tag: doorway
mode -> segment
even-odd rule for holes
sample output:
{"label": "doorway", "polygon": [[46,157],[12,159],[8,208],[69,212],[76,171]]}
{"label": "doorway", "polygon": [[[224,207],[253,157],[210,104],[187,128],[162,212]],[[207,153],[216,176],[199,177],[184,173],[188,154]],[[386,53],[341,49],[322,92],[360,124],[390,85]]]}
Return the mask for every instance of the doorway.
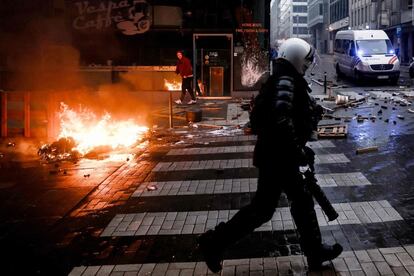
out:
{"label": "doorway", "polygon": [[203,96],[206,97],[230,97],[233,89],[232,71],[233,65],[233,46],[233,34],[193,34],[193,55],[194,79],[194,86],[197,81]]}

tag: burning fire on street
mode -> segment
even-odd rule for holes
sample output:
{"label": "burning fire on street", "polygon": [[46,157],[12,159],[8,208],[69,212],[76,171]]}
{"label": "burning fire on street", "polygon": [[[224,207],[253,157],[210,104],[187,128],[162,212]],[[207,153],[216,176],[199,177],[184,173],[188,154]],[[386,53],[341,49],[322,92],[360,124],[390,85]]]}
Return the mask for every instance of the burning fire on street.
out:
{"label": "burning fire on street", "polygon": [[121,121],[115,121],[108,112],[100,117],[87,108],[83,108],[78,111],[76,111],[64,103],[61,103],[59,115],[60,129],[57,141],[51,144],[45,144],[39,150],[39,155],[44,159],[50,161],[66,159],[75,159],[89,155],[93,152],[107,152],[131,149],[141,143],[148,131],[148,127],[136,124],[132,119]]}
{"label": "burning fire on street", "polygon": [[181,83],[177,81],[169,81],[165,79],[164,80],[164,86],[167,90],[172,91],[177,91],[181,90]]}

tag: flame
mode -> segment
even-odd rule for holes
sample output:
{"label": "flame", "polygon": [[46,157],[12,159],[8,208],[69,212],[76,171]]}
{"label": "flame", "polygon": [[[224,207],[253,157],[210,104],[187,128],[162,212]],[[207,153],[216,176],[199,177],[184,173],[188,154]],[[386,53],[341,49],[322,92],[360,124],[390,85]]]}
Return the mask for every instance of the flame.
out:
{"label": "flame", "polygon": [[136,125],[133,120],[119,121],[113,121],[110,114],[106,113],[99,119],[94,113],[87,109],[82,109],[78,112],[71,109],[65,103],[61,103],[60,111],[59,115],[61,131],[58,138],[65,138],[72,137],[75,141],[77,145],[73,150],[77,150],[82,154],[86,154],[95,148],[105,146],[114,149],[129,147],[140,141],[148,130],[148,127]]}
{"label": "flame", "polygon": [[167,90],[172,91],[177,91],[181,90],[181,82],[175,81],[171,81],[171,82],[165,79],[164,80],[164,86]]}

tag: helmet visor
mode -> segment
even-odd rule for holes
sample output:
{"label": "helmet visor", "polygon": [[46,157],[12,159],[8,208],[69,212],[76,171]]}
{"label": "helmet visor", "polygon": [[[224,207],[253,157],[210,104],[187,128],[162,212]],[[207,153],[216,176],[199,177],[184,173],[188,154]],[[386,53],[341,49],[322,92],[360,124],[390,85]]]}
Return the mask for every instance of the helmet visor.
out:
{"label": "helmet visor", "polygon": [[311,46],[309,51],[307,55],[305,57],[303,65],[303,73],[305,73],[309,68],[313,67],[313,65],[315,61],[315,53],[316,53],[315,49]]}
{"label": "helmet visor", "polygon": [[304,68],[305,66],[307,71],[308,70],[307,74],[313,75],[320,71],[321,61],[321,59],[317,52],[315,51],[312,57],[312,59],[306,59],[305,61]]}

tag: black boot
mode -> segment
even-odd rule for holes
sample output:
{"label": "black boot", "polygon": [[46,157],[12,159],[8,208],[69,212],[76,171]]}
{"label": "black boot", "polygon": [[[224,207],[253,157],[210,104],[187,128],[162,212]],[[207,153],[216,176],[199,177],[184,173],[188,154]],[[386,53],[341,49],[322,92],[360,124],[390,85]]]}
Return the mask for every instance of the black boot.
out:
{"label": "black boot", "polygon": [[307,255],[307,257],[308,265],[311,270],[320,268],[321,267],[323,262],[332,260],[339,256],[342,253],[343,249],[341,245],[337,243],[333,245],[332,246],[324,244],[321,245],[320,248],[313,251]]}
{"label": "black boot", "polygon": [[213,230],[209,230],[198,237],[197,241],[202,254],[206,263],[208,267],[213,273],[217,273],[222,270],[223,252],[223,247],[219,246],[214,234],[215,234]]}

